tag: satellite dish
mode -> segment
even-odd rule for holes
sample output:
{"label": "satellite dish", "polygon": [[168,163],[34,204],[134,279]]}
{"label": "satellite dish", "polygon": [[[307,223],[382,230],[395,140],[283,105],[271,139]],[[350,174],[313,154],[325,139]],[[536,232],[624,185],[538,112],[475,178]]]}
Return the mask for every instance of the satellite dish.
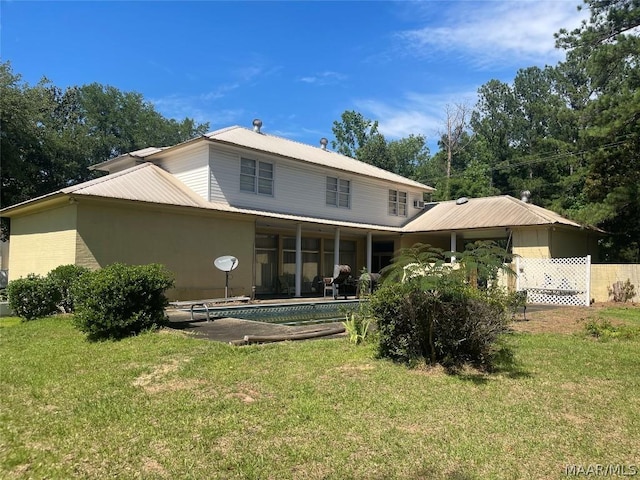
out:
{"label": "satellite dish", "polygon": [[225,299],[229,298],[228,297],[229,272],[237,268],[239,261],[236,257],[227,255],[216,258],[214,261],[214,266],[220,270],[224,271],[226,275],[225,288]]}
{"label": "satellite dish", "polygon": [[214,261],[214,266],[220,270],[225,272],[229,272],[237,268],[239,262],[237,258],[229,255],[225,255],[217,258]]}

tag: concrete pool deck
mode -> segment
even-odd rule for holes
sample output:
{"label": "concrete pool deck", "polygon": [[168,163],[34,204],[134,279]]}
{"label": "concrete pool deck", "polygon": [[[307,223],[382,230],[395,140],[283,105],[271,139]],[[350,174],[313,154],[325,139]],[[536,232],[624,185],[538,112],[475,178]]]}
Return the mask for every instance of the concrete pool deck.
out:
{"label": "concrete pool deck", "polygon": [[[301,333],[313,336],[316,331],[327,330],[330,335],[318,337],[322,338],[333,338],[344,336],[344,333],[336,331],[342,326],[341,322],[320,323],[300,325],[285,325],[230,317],[216,318],[211,321],[207,321],[206,313],[202,311],[197,311],[192,321],[190,311],[184,309],[168,308],[166,312],[169,318],[169,328],[188,332],[204,339],[239,344],[247,337],[281,337],[279,341],[300,339]],[[307,303],[311,302],[342,303],[338,300],[317,298],[285,298],[287,299],[259,300],[251,303],[251,306],[268,305],[276,305],[286,303]]]}
{"label": "concrete pool deck", "polygon": [[[240,342],[247,336],[252,337],[268,337],[275,336],[282,337],[282,341],[286,340],[285,336],[289,336],[291,340],[297,340],[296,335],[303,333],[311,333],[316,332],[320,329],[330,329],[334,330],[342,323],[336,322],[325,324],[313,324],[292,326],[233,318],[219,318],[209,322],[205,318],[192,321],[189,312],[177,311],[168,311],[169,321],[169,328],[188,332],[205,339],[227,343]],[[332,338],[344,335],[343,333],[335,333],[321,338]]]}
{"label": "concrete pool deck", "polygon": [[[217,318],[208,322],[205,311],[197,311],[192,321],[190,311],[185,309],[168,308],[166,312],[169,318],[169,328],[185,331],[204,339],[228,343],[241,344],[245,337],[281,337],[278,341],[302,339],[297,337],[301,334],[308,334],[314,337],[314,333],[324,328],[334,332],[342,326],[342,322],[314,323],[299,325],[287,325],[228,317]],[[250,303],[251,307],[296,303],[330,303],[341,304],[340,300],[311,298],[287,298],[285,299],[259,300]],[[562,307],[551,305],[527,305],[527,313],[556,309]],[[342,331],[330,334],[319,338],[333,338],[346,335]]]}

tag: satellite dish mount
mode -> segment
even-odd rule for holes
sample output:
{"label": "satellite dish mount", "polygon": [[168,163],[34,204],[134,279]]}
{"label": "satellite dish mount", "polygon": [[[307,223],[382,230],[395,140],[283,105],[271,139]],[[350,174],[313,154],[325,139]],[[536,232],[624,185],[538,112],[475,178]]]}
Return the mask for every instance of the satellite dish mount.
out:
{"label": "satellite dish mount", "polygon": [[229,273],[237,267],[239,263],[239,261],[236,257],[227,255],[216,258],[214,261],[214,266],[220,270],[225,272],[226,279],[225,284],[225,301],[228,297]]}

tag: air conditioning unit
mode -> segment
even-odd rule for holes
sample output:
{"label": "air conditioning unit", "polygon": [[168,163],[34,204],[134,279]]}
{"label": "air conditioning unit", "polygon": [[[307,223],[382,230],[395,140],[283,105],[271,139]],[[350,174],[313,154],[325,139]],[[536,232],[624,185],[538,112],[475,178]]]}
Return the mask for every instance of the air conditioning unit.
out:
{"label": "air conditioning unit", "polygon": [[423,209],[425,206],[425,202],[421,200],[414,200],[413,203],[414,208],[421,209]]}

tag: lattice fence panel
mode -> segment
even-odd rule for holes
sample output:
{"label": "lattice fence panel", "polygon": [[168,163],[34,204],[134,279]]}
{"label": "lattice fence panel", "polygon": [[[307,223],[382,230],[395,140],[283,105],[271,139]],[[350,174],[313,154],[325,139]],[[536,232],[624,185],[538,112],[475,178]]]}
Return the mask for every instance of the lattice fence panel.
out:
{"label": "lattice fence panel", "polygon": [[542,259],[516,258],[517,281],[516,290],[527,290],[527,302],[532,303],[563,305],[577,305],[589,306],[590,256],[584,257],[558,258]]}

